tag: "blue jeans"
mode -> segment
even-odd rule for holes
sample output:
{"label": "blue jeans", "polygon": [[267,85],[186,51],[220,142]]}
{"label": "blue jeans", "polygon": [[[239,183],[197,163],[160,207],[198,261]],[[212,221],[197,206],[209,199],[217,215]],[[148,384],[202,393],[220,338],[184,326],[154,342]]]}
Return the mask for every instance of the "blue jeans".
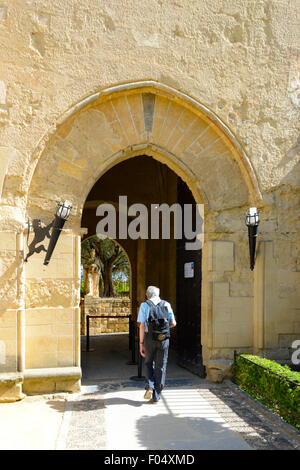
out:
{"label": "blue jeans", "polygon": [[165,384],[167,362],[168,356],[169,343],[169,339],[162,341],[158,341],[152,340],[150,334],[145,333],[145,343],[146,355],[145,359],[146,377],[146,389],[153,389],[153,399],[157,401],[160,397],[161,392]]}

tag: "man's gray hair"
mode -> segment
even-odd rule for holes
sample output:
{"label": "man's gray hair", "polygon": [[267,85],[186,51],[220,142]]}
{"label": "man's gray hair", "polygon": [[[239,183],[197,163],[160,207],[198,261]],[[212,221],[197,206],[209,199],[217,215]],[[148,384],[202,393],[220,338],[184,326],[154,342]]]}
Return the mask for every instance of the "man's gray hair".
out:
{"label": "man's gray hair", "polygon": [[159,296],[160,292],[160,289],[154,286],[149,286],[146,291],[146,295],[151,298],[153,296]]}

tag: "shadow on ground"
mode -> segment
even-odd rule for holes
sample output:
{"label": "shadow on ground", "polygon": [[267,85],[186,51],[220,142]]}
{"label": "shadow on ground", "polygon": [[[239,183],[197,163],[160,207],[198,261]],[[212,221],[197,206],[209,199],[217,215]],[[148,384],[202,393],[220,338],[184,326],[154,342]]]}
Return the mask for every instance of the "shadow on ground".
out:
{"label": "shadow on ground", "polygon": [[[196,450],[205,449],[210,450],[243,448],[260,450],[294,449],[299,447],[275,425],[224,384],[215,384],[200,378],[178,366],[171,351],[167,371],[166,391],[185,389],[197,391],[205,402],[214,409],[221,419],[210,419],[206,416],[192,416],[197,410],[194,401],[191,416],[178,416],[184,412],[184,401],[175,403],[173,412],[167,406],[167,413],[161,413],[161,409],[143,400],[144,381],[135,381],[130,378],[137,375],[137,366],[128,364],[132,356],[128,346],[128,335],[99,335],[91,338],[92,352],[85,352],[85,337],[82,337],[82,367],[83,373],[81,394],[68,396],[66,407],[69,412],[69,426],[66,441],[66,449],[107,449],[106,444],[107,419],[114,419],[119,425],[112,431],[119,433],[120,424],[125,424],[122,436],[130,429],[136,440],[135,442],[141,449],[158,450]],[[61,402],[53,398],[47,402],[50,407],[61,413],[65,412]],[[127,428],[126,419],[130,420],[134,415],[135,425]],[[187,402],[187,413],[189,407]]]}
{"label": "shadow on ground", "polygon": [[137,439],[140,446],[148,450],[239,450],[251,450],[249,446],[228,429],[226,426],[204,418],[179,417],[164,414],[160,414],[152,417],[143,417],[137,421]]}

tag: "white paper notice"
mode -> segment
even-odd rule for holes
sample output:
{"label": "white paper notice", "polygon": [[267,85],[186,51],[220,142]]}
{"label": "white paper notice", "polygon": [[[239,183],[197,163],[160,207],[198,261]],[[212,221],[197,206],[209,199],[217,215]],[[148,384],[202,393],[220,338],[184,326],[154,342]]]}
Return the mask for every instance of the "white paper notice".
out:
{"label": "white paper notice", "polygon": [[187,278],[193,278],[194,276],[194,262],[189,262],[184,264],[184,277]]}

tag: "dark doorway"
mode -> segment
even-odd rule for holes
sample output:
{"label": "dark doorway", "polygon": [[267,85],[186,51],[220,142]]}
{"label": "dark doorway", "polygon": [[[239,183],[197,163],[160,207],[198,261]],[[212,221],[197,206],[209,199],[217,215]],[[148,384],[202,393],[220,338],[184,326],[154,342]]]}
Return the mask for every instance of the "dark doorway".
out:
{"label": "dark doorway", "polygon": [[[178,326],[172,331],[171,346],[176,351],[172,351],[178,358],[178,365],[204,378],[204,370],[202,362],[201,339],[201,250],[185,251],[186,239],[178,240],[174,239],[171,229],[170,239],[158,238],[136,239],[116,237],[116,241],[125,249],[129,257],[131,266],[131,289],[132,319],[136,320],[139,307],[141,303],[145,298],[145,290],[148,285],[157,285],[160,289],[162,298],[170,302],[174,310]],[[151,214],[151,205],[167,204],[171,207],[174,203],[195,205],[195,200],[187,185],[167,166],[149,156],[142,155],[124,161],[116,165],[106,172],[96,183],[90,192],[85,205],[82,218],[82,226],[88,229],[87,237],[94,235],[97,224],[96,208],[103,202],[113,204],[118,210],[119,196],[127,196],[128,208],[131,204],[143,203]],[[184,278],[184,267],[185,263],[194,263],[194,278]],[[119,230],[117,221],[117,235]]]}
{"label": "dark doorway", "polygon": [[[177,240],[176,261],[176,315],[177,319],[176,338],[177,361],[178,365],[186,368],[201,377],[205,377],[205,370],[202,359],[201,332],[201,287],[202,275],[201,271],[202,249],[192,250],[187,250],[185,246],[186,240],[183,229],[182,231],[183,235],[181,240]],[[178,177],[178,203],[183,207],[184,204],[195,204],[194,197],[186,184]],[[195,213],[193,210],[193,230],[195,230]]]}

